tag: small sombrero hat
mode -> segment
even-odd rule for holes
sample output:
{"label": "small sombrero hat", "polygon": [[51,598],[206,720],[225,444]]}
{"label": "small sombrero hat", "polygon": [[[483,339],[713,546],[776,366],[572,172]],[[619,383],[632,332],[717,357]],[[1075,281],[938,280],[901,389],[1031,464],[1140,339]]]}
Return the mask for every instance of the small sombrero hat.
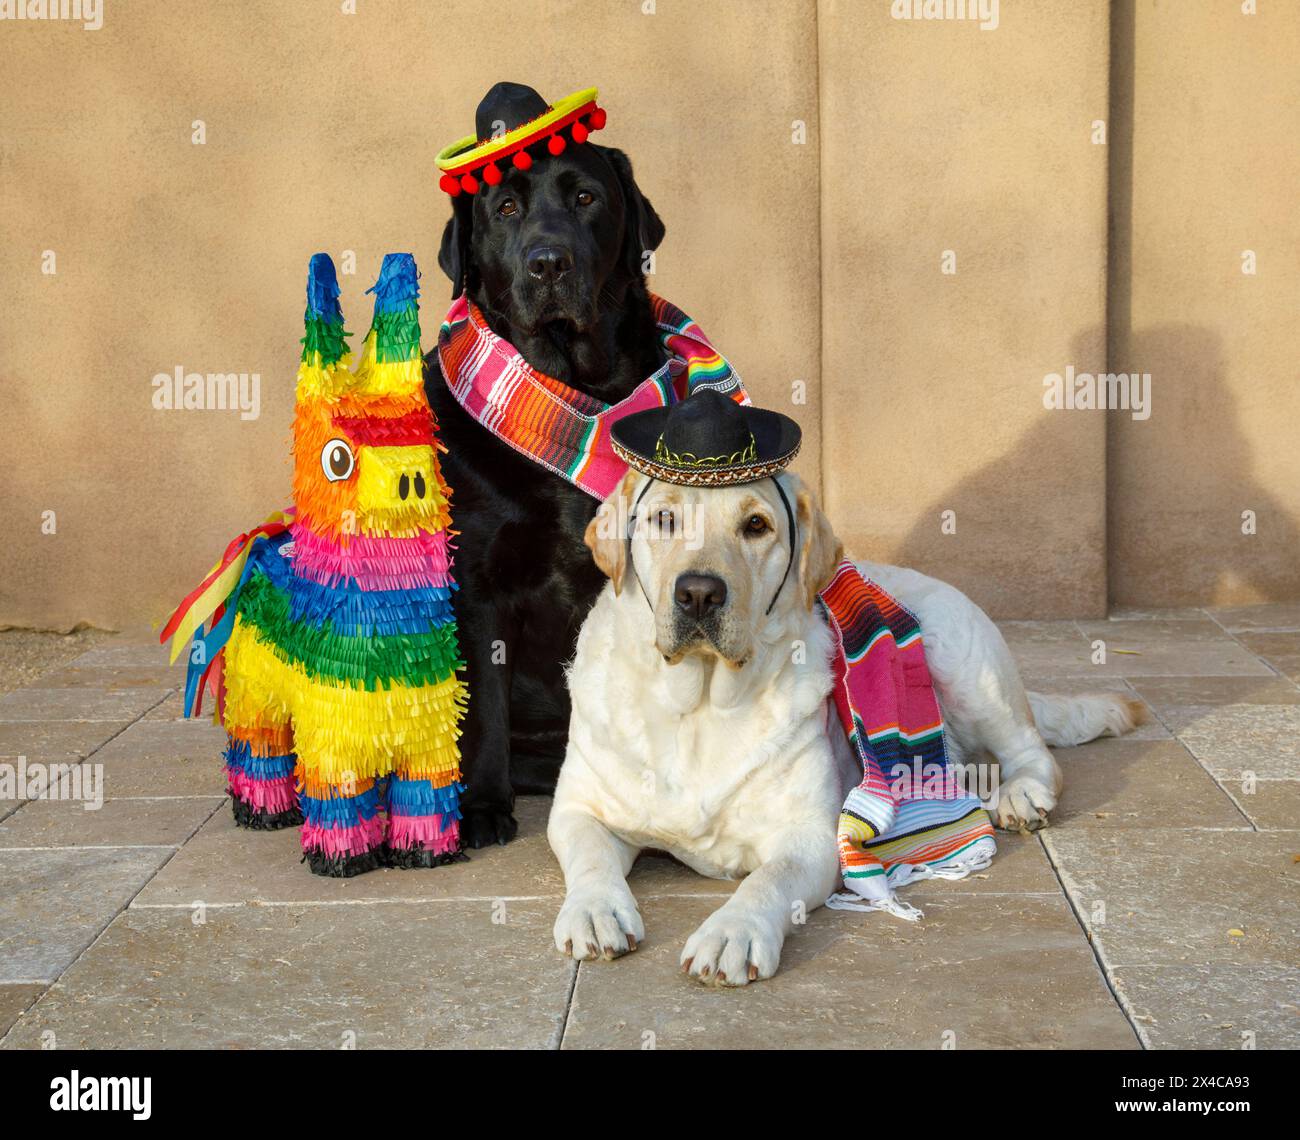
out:
{"label": "small sombrero hat", "polygon": [[596,105],[597,88],[582,89],[551,105],[534,89],[525,85],[503,82],[492,86],[476,109],[476,132],[445,147],[435,158],[442,175],[438,186],[451,196],[476,193],[481,184],[498,185],[508,163],[523,171],[529,169],[536,158],[561,155],[569,144],[585,144],[590,133],[606,126],[606,111]]}
{"label": "small sombrero hat", "polygon": [[632,414],[615,422],[610,430],[614,452],[634,469],[662,481],[681,485],[718,486],[751,483],[772,476],[790,464],[801,447],[801,430],[794,420],[780,413],[741,404],[713,390],[706,388],[675,404]]}

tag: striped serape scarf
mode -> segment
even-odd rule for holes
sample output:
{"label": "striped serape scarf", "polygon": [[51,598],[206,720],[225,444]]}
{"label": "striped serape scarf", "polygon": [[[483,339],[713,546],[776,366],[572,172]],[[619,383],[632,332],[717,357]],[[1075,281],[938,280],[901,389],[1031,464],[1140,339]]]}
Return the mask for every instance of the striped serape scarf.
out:
{"label": "striped serape scarf", "polygon": [[479,309],[463,294],[454,301],[439,331],[438,356],[446,384],[462,407],[492,433],[523,454],[602,501],[615,489],[628,467],[610,447],[609,426],[628,414],[671,404],[707,387],[745,404],[749,402],[740,379],[694,321],[664,299],[651,295],[653,316],[668,360],[627,398],[612,407],[532,368],[511,344],[491,331]]}
{"label": "striped serape scarf", "polygon": [[834,677],[833,696],[842,725],[863,764],[864,779],[845,799],[838,827],[840,863],[846,891],[832,896],[825,905],[834,909],[880,909],[910,920],[920,919],[922,912],[896,898],[896,889],[916,879],[936,877],[956,879],[988,866],[996,849],[991,821],[979,798],[963,789],[948,759],[942,717],[926,662],[919,623],[908,610],[846,560],[820,596],[839,647],[832,665]]}

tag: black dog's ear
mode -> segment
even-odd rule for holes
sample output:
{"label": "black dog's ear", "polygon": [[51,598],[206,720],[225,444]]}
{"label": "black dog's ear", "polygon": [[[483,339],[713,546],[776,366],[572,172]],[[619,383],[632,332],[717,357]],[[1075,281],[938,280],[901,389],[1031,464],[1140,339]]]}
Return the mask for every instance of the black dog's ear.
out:
{"label": "black dog's ear", "polygon": [[624,197],[626,215],[624,247],[624,259],[627,270],[633,277],[640,278],[644,272],[643,260],[645,253],[657,249],[665,235],[665,226],[650,202],[641,191],[635,180],[630,160],[624,152],[616,148],[602,147],[602,152],[610,163],[620,183]]}
{"label": "black dog's ear", "polygon": [[445,226],[438,259],[439,265],[453,284],[452,300],[458,298],[466,288],[471,262],[470,250],[473,220],[473,205],[471,195],[461,195],[452,201],[453,211]]}

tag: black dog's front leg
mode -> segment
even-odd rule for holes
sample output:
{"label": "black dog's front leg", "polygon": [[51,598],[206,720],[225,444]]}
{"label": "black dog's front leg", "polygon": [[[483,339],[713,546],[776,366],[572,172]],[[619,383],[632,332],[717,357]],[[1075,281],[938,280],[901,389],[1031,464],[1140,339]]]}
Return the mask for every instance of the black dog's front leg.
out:
{"label": "black dog's front leg", "polygon": [[461,835],[466,846],[473,848],[510,842],[518,827],[512,813],[514,799],[510,777],[510,699],[512,662],[515,648],[512,636],[494,605],[476,604],[464,589],[458,594],[456,608],[461,650],[467,665],[465,677],[470,693],[460,744],[462,779],[467,788],[462,799]]}

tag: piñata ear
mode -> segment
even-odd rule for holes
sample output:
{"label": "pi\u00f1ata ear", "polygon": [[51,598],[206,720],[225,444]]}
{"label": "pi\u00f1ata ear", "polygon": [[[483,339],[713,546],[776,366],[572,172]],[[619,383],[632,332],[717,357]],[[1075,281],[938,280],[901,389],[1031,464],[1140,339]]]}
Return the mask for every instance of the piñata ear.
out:
{"label": "pi\u00f1ata ear", "polygon": [[340,290],[334,263],[327,253],[315,253],[310,260],[306,291],[305,329],[302,362],[323,369],[331,369],[347,354],[343,316],[339,302]]}
{"label": "pi\u00f1ata ear", "polygon": [[[416,334],[415,347],[418,353],[418,317],[419,275],[414,256],[409,253],[387,253],[383,260],[378,280],[367,292],[375,297],[372,328],[383,341],[386,336],[399,337],[405,335],[401,344],[385,341],[385,348],[409,348],[410,333]],[[404,319],[399,323],[388,319],[394,314],[403,314]]]}
{"label": "pi\u00f1ata ear", "polygon": [[409,391],[413,387],[423,387],[423,365],[420,342],[418,268],[410,253],[390,253],[385,255],[377,281],[366,293],[374,295],[374,312],[371,326],[366,338],[355,378],[357,388],[377,394]]}

